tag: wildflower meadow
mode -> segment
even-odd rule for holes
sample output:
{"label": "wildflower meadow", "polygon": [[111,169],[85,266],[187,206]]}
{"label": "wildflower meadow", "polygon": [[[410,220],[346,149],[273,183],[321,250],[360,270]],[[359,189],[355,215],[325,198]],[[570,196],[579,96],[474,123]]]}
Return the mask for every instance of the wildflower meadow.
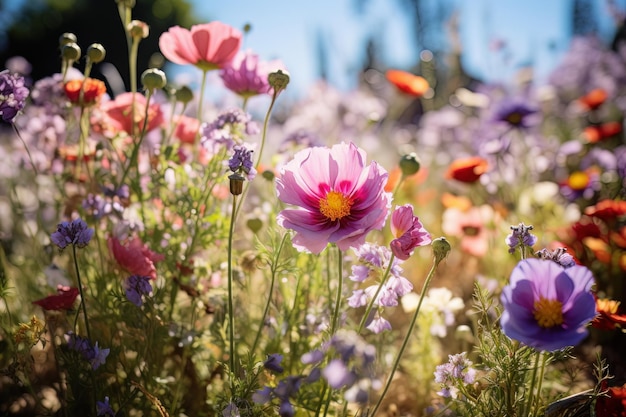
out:
{"label": "wildflower meadow", "polygon": [[[626,288],[626,143],[623,128],[626,109],[626,41],[612,48],[591,35],[578,37],[544,84],[526,78],[495,85],[483,82],[454,85],[433,69],[433,57],[425,53],[417,68],[369,68],[356,89],[343,92],[320,80],[298,99],[286,95],[293,74],[280,59],[269,60],[244,47],[244,38],[255,34],[217,20],[151,34],[150,23],[133,19],[133,1],[116,0],[121,20],[110,26],[125,33],[126,45],[85,44],[71,32],[59,33],[57,73],[33,80],[23,57],[11,58],[0,75],[0,416],[242,416],[439,416],[506,417],[626,416]],[[167,66],[137,68],[137,52],[147,36],[158,37],[161,57],[195,74],[187,84]],[[93,75],[113,48],[128,50],[129,85],[121,87]]]}

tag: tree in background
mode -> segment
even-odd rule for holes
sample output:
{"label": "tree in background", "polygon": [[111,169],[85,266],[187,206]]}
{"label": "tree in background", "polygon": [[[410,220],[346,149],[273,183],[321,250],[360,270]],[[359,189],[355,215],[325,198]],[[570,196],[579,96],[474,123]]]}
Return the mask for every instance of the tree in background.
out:
{"label": "tree in background", "polygon": [[[129,84],[128,53],[124,31],[118,10],[118,2],[114,0],[25,0],[17,11],[12,11],[11,2],[0,0],[0,22],[6,27],[3,41],[0,45],[0,61],[3,65],[10,57],[21,56],[32,64],[31,78],[38,79],[60,71],[59,37],[66,32],[74,33],[77,37],[79,46],[85,51],[91,43],[101,43],[106,49],[106,61],[112,64],[118,71],[127,89]],[[134,19],[145,21],[150,27],[150,35],[139,45],[138,66],[139,73],[149,67],[159,67],[164,62],[158,53],[158,43],[159,35],[173,25],[189,26],[195,22],[192,13],[192,8],[187,0],[135,0],[132,15]],[[94,68],[94,76],[100,76]]]}

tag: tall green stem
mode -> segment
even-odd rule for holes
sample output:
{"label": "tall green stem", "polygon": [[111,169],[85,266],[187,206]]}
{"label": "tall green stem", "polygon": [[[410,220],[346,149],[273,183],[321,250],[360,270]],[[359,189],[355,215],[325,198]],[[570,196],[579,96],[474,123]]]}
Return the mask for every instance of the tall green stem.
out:
{"label": "tall green stem", "polygon": [[403,354],[407,346],[414,327],[416,323],[421,306],[425,296],[426,291],[442,258],[436,256],[434,259],[433,265],[430,270],[423,285],[417,306],[402,344],[393,364],[384,388],[377,402],[370,415],[373,417],[376,413],[381,405],[383,400],[389,389],[396,371],[398,367]]}
{"label": "tall green stem", "polygon": [[72,244],[72,251],[75,269],[77,280],[79,290],[81,298],[81,305],[84,318],[85,326],[86,331],[88,339],[93,343],[92,338],[91,340],[91,335],[86,306],[86,300],[83,289],[77,257],[76,246]]}
{"label": "tall green stem", "polygon": [[[229,364],[231,373],[235,372],[236,359],[235,358],[236,354],[234,336],[234,320],[233,297],[233,278],[232,263],[233,241],[235,220],[237,203],[237,196],[233,194],[233,203],[231,213],[231,220],[229,228],[228,249],[228,306],[229,328]],[[231,380],[231,387],[233,386],[233,382]]]}
{"label": "tall green stem", "polygon": [[369,302],[365,312],[361,320],[357,333],[361,333],[370,314],[378,296],[382,289],[386,281],[390,274],[390,271],[392,267],[395,256],[392,252],[389,262],[382,279],[373,297]]}
{"label": "tall green stem", "polygon": [[[197,112],[197,118],[200,123],[202,123],[203,117],[203,106],[204,94],[206,86],[206,82],[208,70],[202,70],[201,84],[200,89],[200,93],[198,101]],[[200,130],[198,130],[195,139],[195,145],[199,141],[200,135]]]}

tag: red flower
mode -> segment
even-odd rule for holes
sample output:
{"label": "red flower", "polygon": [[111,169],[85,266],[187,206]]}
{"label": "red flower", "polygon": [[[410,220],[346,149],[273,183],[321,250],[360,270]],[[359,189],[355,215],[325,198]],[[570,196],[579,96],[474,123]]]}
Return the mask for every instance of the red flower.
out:
{"label": "red flower", "polygon": [[120,242],[117,238],[112,237],[108,239],[108,246],[110,251],[115,259],[122,268],[134,275],[147,276],[152,279],[156,279],[156,270],[155,263],[164,259],[163,255],[153,252],[137,237],[128,240],[124,243]]}
{"label": "red flower", "polygon": [[625,385],[607,388],[606,396],[599,396],[596,401],[596,415],[604,417],[626,417],[626,383]]}
{"label": "red flower", "polygon": [[64,89],[65,93],[69,100],[73,103],[79,104],[80,92],[84,80],[83,102],[85,105],[94,103],[99,100],[106,91],[106,87],[103,81],[91,78],[86,78],[85,80],[76,79],[65,82]]}
{"label": "red flower", "polygon": [[194,144],[198,131],[200,127],[200,121],[195,118],[183,115],[181,115],[175,118],[176,127],[174,132],[174,136],[179,139],[182,143]]}
{"label": "red flower", "polygon": [[420,76],[415,75],[405,71],[397,70],[386,70],[386,76],[387,80],[397,87],[401,91],[410,95],[418,97],[422,97],[429,89],[429,85],[427,80]]}
{"label": "red flower", "polygon": [[599,202],[596,205],[585,208],[584,214],[592,217],[596,217],[604,221],[613,220],[619,217],[626,215],[626,201],[622,201],[606,199]]}
{"label": "red flower", "polygon": [[[132,128],[133,126],[133,93],[122,93],[113,100],[107,102],[102,105],[102,109],[107,116],[109,125],[118,131],[124,131],[129,134],[133,134]],[[137,132],[141,132],[145,123],[146,105],[147,105],[146,98],[143,94],[134,93],[134,121],[137,126]],[[145,131],[150,131],[160,126],[164,121],[163,115],[159,104],[150,104],[148,108],[148,125]]]}
{"label": "red flower", "polygon": [[461,158],[454,161],[450,164],[446,172],[445,177],[449,179],[454,179],[462,182],[471,183],[475,182],[479,179],[481,175],[487,171],[489,166],[487,160],[480,157],[468,157],[466,158]]}
{"label": "red flower", "polygon": [[33,302],[33,304],[41,306],[45,310],[68,310],[72,309],[75,301],[79,294],[79,289],[77,288],[59,285],[57,288],[57,294],[49,296]]}
{"label": "red flower", "polygon": [[614,330],[616,327],[621,328],[626,328],[626,314],[623,314],[620,308],[620,302],[614,300],[599,298],[594,294],[596,301],[596,308],[598,315],[591,323],[593,327],[604,330]]}
{"label": "red flower", "polygon": [[596,143],[602,140],[609,138],[618,134],[622,132],[622,123],[614,121],[613,122],[609,122],[598,125],[593,125],[588,127],[584,129],[583,134],[586,140],[590,143]]}
{"label": "red flower", "polygon": [[581,104],[586,108],[592,110],[599,108],[606,100],[608,96],[607,92],[600,88],[598,88],[591,91],[585,95],[579,98],[578,101]]}

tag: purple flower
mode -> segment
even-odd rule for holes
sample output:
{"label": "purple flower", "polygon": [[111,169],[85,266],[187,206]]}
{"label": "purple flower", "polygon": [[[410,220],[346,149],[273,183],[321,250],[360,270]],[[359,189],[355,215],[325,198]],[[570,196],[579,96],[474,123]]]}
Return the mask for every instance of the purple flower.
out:
{"label": "purple flower", "polygon": [[233,149],[234,153],[228,162],[229,168],[233,173],[238,173],[241,171],[246,172],[248,181],[252,181],[256,175],[257,172],[255,168],[252,160],[252,156],[253,150],[247,149],[245,145],[234,145]]}
{"label": "purple flower", "polygon": [[413,206],[409,204],[402,206],[396,207],[392,214],[390,227],[395,238],[391,241],[390,246],[393,253],[396,257],[402,260],[407,260],[411,255],[416,247],[431,244],[431,239],[430,235],[423,226],[418,217],[413,215]]}
{"label": "purple flower", "polygon": [[57,231],[52,233],[50,237],[51,241],[62,250],[70,244],[79,247],[85,247],[91,239],[94,233],[94,229],[88,228],[87,224],[82,219],[78,218],[70,222],[65,221],[57,225]]}
{"label": "purple flower", "polygon": [[245,51],[239,51],[232,61],[220,70],[220,75],[226,87],[235,93],[245,98],[248,98],[256,95],[269,93],[271,90],[268,80],[268,75],[273,72],[279,69],[283,69],[284,65],[279,61],[264,62],[259,59],[258,55],[249,50]]}
{"label": "purple flower", "polygon": [[231,402],[222,410],[222,416],[225,417],[240,417],[240,413],[239,409],[236,404],[235,404]]}
{"label": "purple flower", "polygon": [[322,374],[327,381],[329,385],[334,389],[338,389],[347,386],[351,385],[355,382],[356,378],[355,374],[349,370],[342,360],[338,359],[332,359],[322,372]]}
{"label": "purple flower", "polygon": [[253,135],[259,132],[258,125],[252,120],[250,115],[242,110],[237,108],[221,112],[213,122],[205,124],[201,127],[202,134],[201,143],[212,155],[217,154],[221,148],[225,148],[230,151],[236,143],[241,143],[247,135]]}
{"label": "purple flower", "polygon": [[109,403],[109,397],[105,397],[103,401],[98,401],[96,402],[96,406],[97,416],[111,417],[115,417],[115,413],[111,407]]}
{"label": "purple flower", "polygon": [[476,371],[472,367],[472,362],[466,358],[466,353],[462,352],[461,354],[449,355],[449,359],[448,363],[437,366],[434,374],[435,378],[435,382],[441,384],[442,388],[437,394],[447,398],[456,398],[459,390],[458,385],[472,384],[475,380]]}
{"label": "purple flower", "polygon": [[91,365],[93,370],[95,370],[105,363],[107,357],[109,356],[110,348],[102,349],[98,346],[98,342],[96,342],[92,350],[92,356],[89,361]]}
{"label": "purple flower", "polygon": [[72,332],[68,332],[65,336],[68,348],[79,353],[91,366],[93,370],[95,370],[105,363],[107,357],[111,349],[103,349],[99,347],[97,342],[92,347],[90,340],[77,335]]}
{"label": "purple flower", "polygon": [[389,174],[375,162],[365,166],[365,152],[352,143],[340,143],[331,148],[321,147],[308,148],[295,154],[294,159],[282,168],[276,186],[279,199],[284,203],[298,206],[300,209],[285,209],[280,212],[277,219],[280,225],[296,232],[292,244],[299,250],[306,250],[318,254],[330,243],[335,243],[340,250],[345,250],[351,247],[358,247],[363,244],[368,233],[382,228],[388,214],[391,195],[383,190]]}
{"label": "purple flower", "polygon": [[533,121],[531,116],[539,112],[536,108],[529,105],[525,102],[521,100],[506,99],[497,104],[498,107],[494,110],[493,119],[494,121],[503,123],[514,128],[526,128],[531,126]]}
{"label": "purple flower", "polygon": [[152,291],[152,287],[150,283],[151,277],[147,276],[131,275],[126,282],[126,288],[125,292],[127,299],[137,306],[137,307],[141,307],[143,303],[142,296],[149,295]]}
{"label": "purple flower", "polygon": [[284,368],[280,365],[283,359],[283,355],[279,354],[269,354],[266,360],[264,361],[263,366],[267,369],[274,372],[279,374],[284,372]]}
{"label": "purple flower", "polygon": [[365,327],[376,334],[382,333],[384,331],[391,330],[392,328],[390,322],[381,316],[377,313],[368,325]]}
{"label": "purple flower", "polygon": [[509,247],[509,253],[513,254],[518,247],[525,246],[532,247],[537,241],[537,237],[529,232],[534,229],[532,225],[527,226],[521,223],[517,226],[512,226],[509,228],[513,231],[506,237],[505,241]]}
{"label": "purple flower", "polygon": [[8,123],[12,123],[19,112],[24,108],[26,99],[29,94],[29,90],[24,86],[25,82],[24,77],[16,74],[12,74],[7,70],[0,72],[0,115],[3,121]]}
{"label": "purple flower", "polygon": [[535,253],[537,257],[555,262],[565,268],[569,268],[577,264],[571,254],[567,253],[567,248],[561,247],[553,250],[550,250],[546,248],[540,250]]}
{"label": "purple flower", "polygon": [[519,262],[512,272],[509,285],[504,288],[501,297],[504,310],[501,319],[502,330],[507,336],[542,351],[553,351],[578,344],[588,335],[586,326],[596,315],[596,302],[590,290],[594,282],[592,274],[588,269],[582,266],[563,267],[552,261],[540,259],[526,259]]}

